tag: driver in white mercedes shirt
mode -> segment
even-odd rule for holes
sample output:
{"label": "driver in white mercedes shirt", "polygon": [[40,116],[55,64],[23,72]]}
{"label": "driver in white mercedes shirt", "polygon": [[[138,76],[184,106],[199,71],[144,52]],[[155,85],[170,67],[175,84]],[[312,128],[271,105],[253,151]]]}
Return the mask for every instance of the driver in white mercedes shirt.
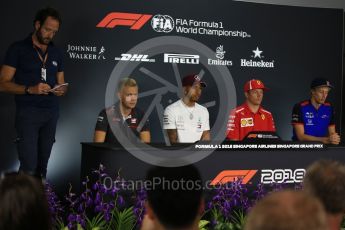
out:
{"label": "driver in white mercedes shirt", "polygon": [[201,81],[200,77],[196,74],[186,75],[182,80],[183,92],[183,97],[179,100],[172,104],[167,107],[164,112],[163,129],[167,130],[168,137],[171,143],[194,143],[200,140],[206,141],[210,141],[210,136],[209,113],[207,108],[197,103],[201,95],[202,90],[206,87],[206,82]]}

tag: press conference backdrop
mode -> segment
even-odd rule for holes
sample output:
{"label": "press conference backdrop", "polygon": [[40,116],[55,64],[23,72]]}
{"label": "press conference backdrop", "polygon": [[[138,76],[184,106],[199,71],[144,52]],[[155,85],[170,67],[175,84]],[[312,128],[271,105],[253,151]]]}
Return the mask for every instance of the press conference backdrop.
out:
{"label": "press conference backdrop", "polygon": [[[270,90],[264,96],[264,107],[273,113],[278,133],[284,140],[290,140],[292,132],[290,121],[291,110],[294,104],[309,97],[309,83],[315,77],[327,77],[335,87],[328,96],[337,111],[336,120],[337,130],[341,132],[343,45],[343,10],[263,4],[225,0],[219,1],[163,1],[155,0],[133,2],[123,1],[71,1],[67,3],[60,1],[37,1],[33,2],[11,1],[2,1],[0,18],[2,23],[2,32],[0,48],[0,57],[3,61],[7,47],[13,42],[24,38],[33,30],[32,21],[36,10],[48,5],[59,9],[63,19],[60,30],[55,39],[55,44],[64,51],[65,71],[66,81],[70,83],[68,95],[60,99],[61,109],[56,138],[49,164],[48,178],[60,186],[69,181],[78,182],[80,166],[81,142],[88,142],[92,140],[95,123],[100,110],[114,101],[105,95],[113,95],[114,84],[119,78],[129,76],[135,78],[139,85],[140,96],[138,107],[147,110],[151,108],[149,115],[153,142],[165,142],[161,126],[162,110],[177,99],[180,94],[180,78],[187,73],[199,73],[208,86],[203,92],[200,103],[206,105],[210,113],[211,132],[213,136],[225,130],[227,115],[231,108],[242,103],[244,99],[243,90],[244,83],[252,78],[261,79]],[[1,170],[12,170],[18,167],[16,151],[13,141],[15,137],[14,122],[15,107],[12,95],[0,94],[0,128]],[[127,19],[128,26],[118,26],[122,19]],[[124,14],[110,14],[115,12]]]}

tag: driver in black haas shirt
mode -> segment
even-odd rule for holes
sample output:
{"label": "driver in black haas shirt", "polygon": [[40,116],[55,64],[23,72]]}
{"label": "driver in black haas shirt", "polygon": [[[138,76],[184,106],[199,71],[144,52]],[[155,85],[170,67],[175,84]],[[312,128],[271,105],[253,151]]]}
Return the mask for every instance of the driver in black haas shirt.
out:
{"label": "driver in black haas shirt", "polygon": [[139,141],[140,142],[149,143],[151,138],[150,135],[149,125],[149,121],[147,120],[141,123],[143,119],[144,115],[140,110],[136,108],[137,101],[138,97],[138,88],[137,84],[135,80],[130,78],[125,78],[120,81],[118,92],[118,97],[120,102],[108,108],[102,110],[99,115],[97,121],[95,129],[94,138],[94,142],[118,143],[119,142],[114,132],[120,131],[130,141],[134,143]]}

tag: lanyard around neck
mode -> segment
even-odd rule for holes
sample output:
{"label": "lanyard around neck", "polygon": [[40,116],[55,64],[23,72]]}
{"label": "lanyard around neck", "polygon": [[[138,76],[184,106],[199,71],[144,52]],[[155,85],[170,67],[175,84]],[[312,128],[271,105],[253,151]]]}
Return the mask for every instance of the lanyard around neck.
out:
{"label": "lanyard around neck", "polygon": [[45,68],[45,66],[48,56],[48,49],[47,52],[45,54],[44,59],[36,46],[34,46],[35,49],[41,62],[42,62],[42,67]]}

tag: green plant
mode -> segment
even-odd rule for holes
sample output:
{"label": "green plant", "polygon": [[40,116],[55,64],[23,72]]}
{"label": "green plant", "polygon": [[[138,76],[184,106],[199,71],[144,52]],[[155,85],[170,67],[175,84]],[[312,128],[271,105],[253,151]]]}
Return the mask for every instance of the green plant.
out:
{"label": "green plant", "polygon": [[[61,230],[110,230],[114,229],[125,230],[132,230],[139,226],[144,213],[144,199],[146,199],[145,193],[137,191],[135,196],[130,196],[135,198],[134,206],[126,205],[123,196],[124,194],[129,195],[134,191],[130,190],[126,190],[126,183],[118,174],[116,179],[112,180],[104,171],[104,167],[100,165],[99,169],[94,171],[98,179],[89,187],[89,177],[86,177],[86,179],[83,183],[84,191],[79,195],[72,193],[72,186],[70,186],[69,193],[64,197],[68,203],[67,207],[62,208],[55,194],[49,185],[46,185],[50,188],[46,190],[49,203],[53,215],[53,228]],[[112,182],[110,186],[106,186],[105,181],[106,179]],[[60,209],[67,211],[65,216],[61,215]],[[128,203],[133,204],[133,202]]]}
{"label": "green plant", "polygon": [[97,215],[90,220],[87,216],[86,219],[87,226],[86,224],[86,230],[98,230],[105,229],[107,225],[106,220],[105,222],[104,217],[102,213],[98,213],[98,215]]}
{"label": "green plant", "polygon": [[[46,192],[52,217],[53,228],[61,230],[131,230],[139,228],[143,219],[145,212],[145,208],[146,192],[144,188],[128,189],[130,184],[123,179],[118,175],[114,181],[105,173],[103,165],[100,165],[98,170],[93,171],[98,178],[89,186],[89,177],[83,182],[84,190],[80,195],[74,194],[71,187],[65,198],[69,205],[63,207],[50,185],[46,183]],[[213,188],[211,198],[206,204],[207,207],[199,223],[199,230],[206,230],[210,229],[221,230],[242,230],[244,226],[247,211],[259,200],[272,191],[284,189],[284,185],[280,184],[270,185],[265,186],[261,184],[256,185],[256,187],[250,189],[239,180]],[[113,182],[111,186],[106,186],[105,182],[105,178],[109,179]],[[131,201],[125,200],[123,196],[131,197]],[[345,228],[345,218],[342,224],[342,228]],[[294,189],[301,189],[300,185]]]}
{"label": "green plant", "polygon": [[243,229],[244,227],[245,222],[246,218],[246,216],[243,210],[239,209],[241,210],[234,210],[233,213],[232,213],[230,218],[232,223],[233,223],[234,227],[234,229]]}
{"label": "green plant", "polygon": [[243,228],[244,221],[245,220],[241,219],[243,214],[244,217],[244,215],[242,211],[237,212],[235,210],[234,213],[236,212],[238,214],[231,215],[229,219],[224,216],[221,211],[217,210],[218,209],[214,209],[211,211],[211,215],[213,220],[213,225],[214,225],[212,229],[219,230],[242,230]]}
{"label": "green plant", "polygon": [[113,222],[111,223],[112,229],[130,230],[135,229],[136,223],[136,218],[133,211],[133,207],[129,207],[131,208],[124,209],[123,211],[117,211],[119,210],[114,211],[113,218]]}
{"label": "green plant", "polygon": [[210,223],[209,221],[205,220],[200,220],[199,223],[199,230],[207,230],[206,226]]}

